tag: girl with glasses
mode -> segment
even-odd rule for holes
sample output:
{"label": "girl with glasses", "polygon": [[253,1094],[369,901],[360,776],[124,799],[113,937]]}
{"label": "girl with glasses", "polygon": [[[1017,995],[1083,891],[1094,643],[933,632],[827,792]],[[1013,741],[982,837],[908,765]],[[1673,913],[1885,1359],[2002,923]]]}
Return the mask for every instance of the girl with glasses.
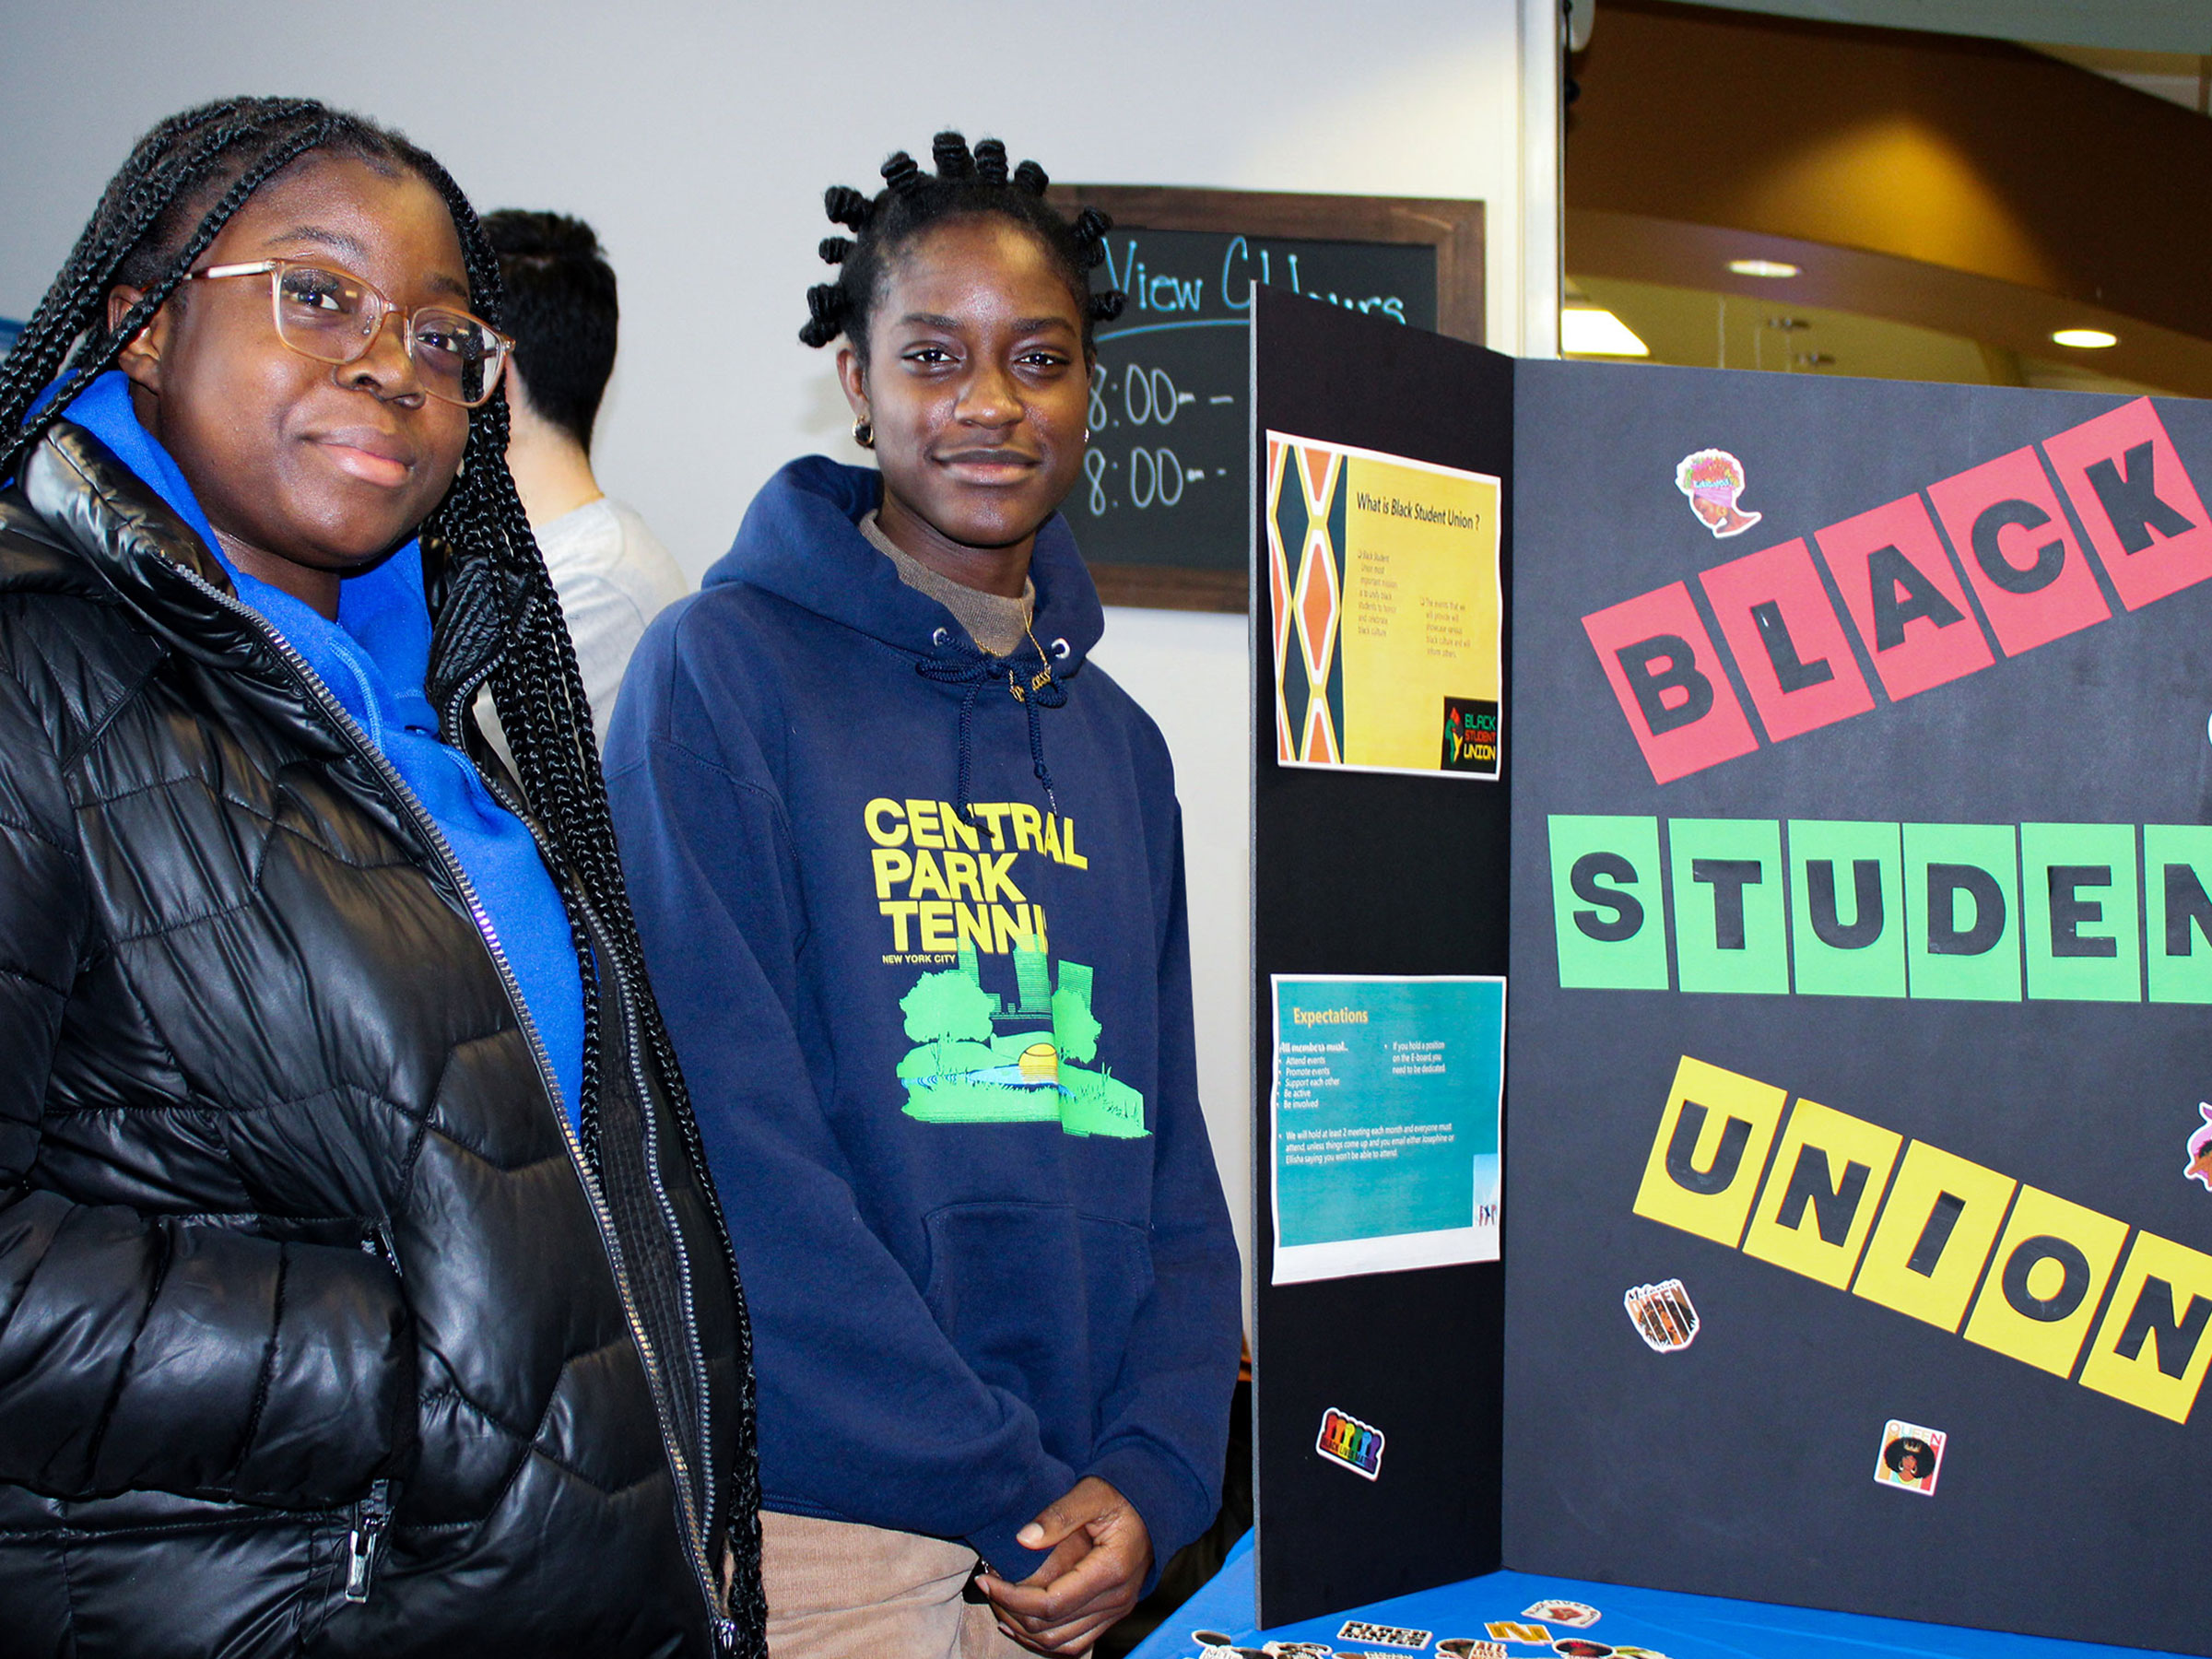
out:
{"label": "girl with glasses", "polygon": [[1045,201],[1042,170],[942,134],[933,175],[897,154],[876,197],[830,191],[837,280],[813,289],[804,343],[829,346],[874,471],[812,458],[789,465],[764,489],[701,593],[662,614],[633,658],[608,738],[610,784],[644,935],[746,1269],[758,1340],[769,1633],[777,1659],[1087,1653],[1173,1553],[1214,1520],[1240,1347],[1236,1251],[1196,1096],[1179,808],[1159,731],[1087,656],[1102,631],[1101,606],[1058,507],[1083,472],[1094,324],[1120,304],[1089,289],[1106,221],[1088,212],[1070,225]]}
{"label": "girl with glasses", "polygon": [[[747,1324],[683,1086],[641,967],[573,653],[505,465],[498,265],[466,201],[436,160],[394,134],[308,100],[230,100],[175,116],[139,141],[0,372],[0,1594],[12,1651],[106,1655],[760,1653]],[[468,713],[488,681],[516,759],[516,776],[492,759]]]}

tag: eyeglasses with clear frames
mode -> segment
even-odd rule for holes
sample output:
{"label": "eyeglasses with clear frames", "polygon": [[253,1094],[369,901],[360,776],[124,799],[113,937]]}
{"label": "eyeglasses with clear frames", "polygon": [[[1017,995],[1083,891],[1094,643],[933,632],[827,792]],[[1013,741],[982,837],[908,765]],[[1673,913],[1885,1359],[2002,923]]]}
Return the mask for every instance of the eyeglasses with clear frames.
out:
{"label": "eyeglasses with clear frames", "polygon": [[436,305],[404,310],[363,279],[332,267],[283,258],[208,267],[190,273],[184,280],[214,280],[268,274],[275,327],[280,342],[303,356],[337,365],[357,361],[369,353],[387,315],[400,318],[403,346],[428,395],[469,408],[482,405],[496,392],[513,341],[464,310]]}

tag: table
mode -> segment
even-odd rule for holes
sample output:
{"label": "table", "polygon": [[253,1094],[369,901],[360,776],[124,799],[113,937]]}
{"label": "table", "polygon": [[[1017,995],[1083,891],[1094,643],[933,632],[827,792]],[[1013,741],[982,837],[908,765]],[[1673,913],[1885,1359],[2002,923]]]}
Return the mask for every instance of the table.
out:
{"label": "table", "polygon": [[[1400,1659],[1439,1654],[1439,1641],[1491,1641],[1490,1624],[1542,1627],[1550,1640],[1504,1641],[1503,1659],[1608,1659],[1617,1649],[1620,1659],[2160,1659],[2147,1649],[2072,1641],[1564,1579],[1507,1571],[1263,1631],[1257,1629],[1250,1533],[1231,1550],[1220,1572],[1135,1650],[1130,1659],[1200,1659],[1206,1650],[1191,1633],[1205,1630],[1228,1635],[1235,1648],[1263,1653],[1265,1643],[1313,1642],[1335,1652]],[[1547,1601],[1577,1602],[1599,1614],[1586,1627],[1528,1616],[1527,1610]],[[1395,1644],[1358,1633],[1339,1634],[1350,1620],[1393,1630],[1403,1639]],[[1430,1640],[1417,1649],[1408,1639],[1425,1630]],[[2115,1634],[2123,1630],[2124,1611],[2115,1607]]]}

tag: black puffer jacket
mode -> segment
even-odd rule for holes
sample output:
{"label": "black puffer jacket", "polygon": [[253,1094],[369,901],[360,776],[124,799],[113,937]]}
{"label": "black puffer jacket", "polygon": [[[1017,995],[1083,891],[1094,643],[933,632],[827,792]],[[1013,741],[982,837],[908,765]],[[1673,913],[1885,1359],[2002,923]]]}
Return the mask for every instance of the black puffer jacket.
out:
{"label": "black puffer jacket", "polygon": [[85,431],[58,425],[0,499],[0,1656],[688,1655],[759,1649],[759,1611],[746,1335],[717,1215],[681,1124],[638,1041],[639,986],[602,983],[594,1159],[575,1146],[516,995],[472,912],[468,884],[396,776],[292,652],[241,606],[197,536]]}

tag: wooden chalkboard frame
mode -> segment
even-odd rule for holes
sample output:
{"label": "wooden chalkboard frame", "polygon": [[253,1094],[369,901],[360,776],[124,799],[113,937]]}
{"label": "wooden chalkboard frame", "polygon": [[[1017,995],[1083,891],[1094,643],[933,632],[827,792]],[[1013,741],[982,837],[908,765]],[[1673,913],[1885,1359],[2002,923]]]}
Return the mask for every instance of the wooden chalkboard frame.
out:
{"label": "wooden chalkboard frame", "polygon": [[[1485,343],[1485,205],[1477,200],[1256,192],[1206,188],[1076,183],[1052,186],[1049,199],[1070,218],[1086,206],[1097,206],[1123,230],[1192,231],[1431,247],[1436,253],[1438,333],[1473,344]],[[1155,608],[1241,612],[1250,608],[1250,581],[1242,573],[1171,565],[1093,563],[1089,570],[1106,604]]]}

